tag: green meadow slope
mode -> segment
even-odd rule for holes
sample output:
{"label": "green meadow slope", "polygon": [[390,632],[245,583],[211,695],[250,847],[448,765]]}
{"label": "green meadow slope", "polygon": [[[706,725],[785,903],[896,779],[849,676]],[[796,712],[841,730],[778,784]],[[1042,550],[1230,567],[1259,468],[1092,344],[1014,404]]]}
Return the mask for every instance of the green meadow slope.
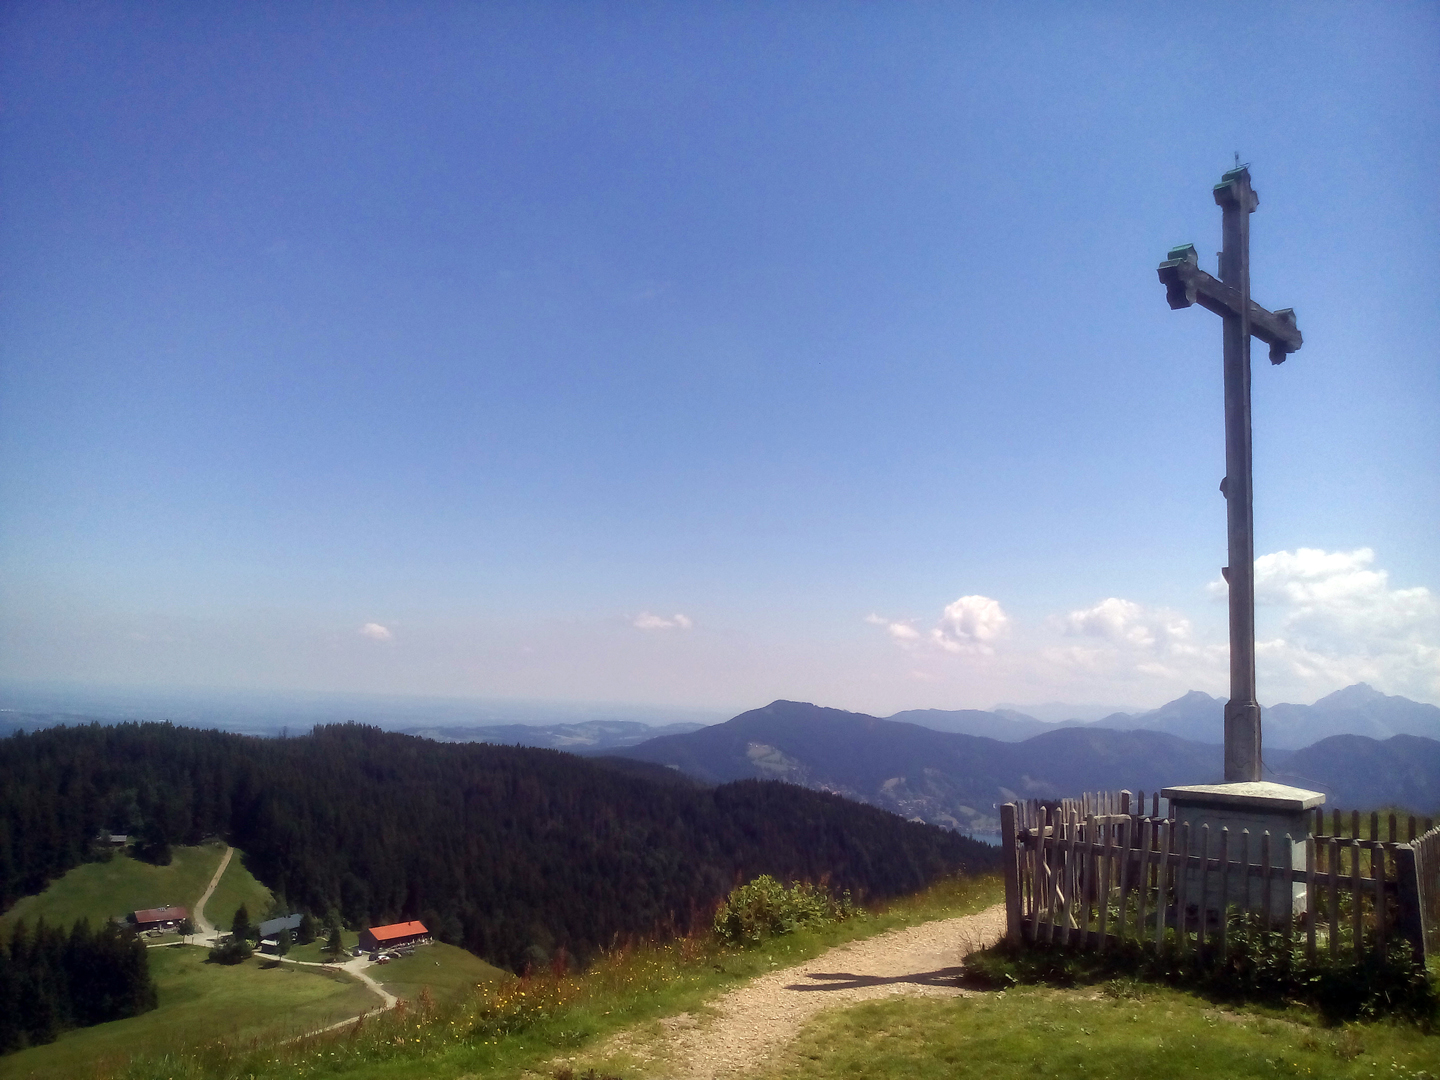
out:
{"label": "green meadow slope", "polygon": [[[21,918],[32,927],[42,916],[48,924],[69,926],[82,917],[96,925],[140,908],[179,905],[192,911],[220,863],[225,847],[221,842],[197,846],[173,848],[173,861],[167,866],[155,866],[138,860],[123,852],[117,852],[107,861],[81,864],[50,883],[41,893],[21,898],[0,917],[0,926],[7,934]],[[250,877],[249,895],[260,896],[252,886],[258,884]],[[239,867],[239,858],[231,858],[231,867]],[[248,877],[241,866],[239,873]]]}
{"label": "green meadow slope", "polygon": [[[82,917],[90,920],[92,926],[141,908],[175,905],[183,906],[192,913],[218,867],[226,845],[216,842],[197,846],[175,847],[170,866],[154,866],[117,851],[109,861],[82,864],[68,871],[37,894],[21,898],[0,917],[0,928],[7,936],[19,919],[32,926],[42,917],[48,924],[69,926]],[[272,893],[247,870],[242,853],[236,850],[205,910],[216,927],[228,926],[237,908],[243,903],[257,921],[272,903]]]}
{"label": "green meadow slope", "polygon": [[431,1001],[438,1003],[453,1003],[473,997],[477,987],[490,985],[509,977],[508,973],[459,948],[441,943],[434,943],[381,967],[372,967],[368,973],[383,985],[387,991],[408,1002],[419,1002],[427,991]]}
{"label": "green meadow slope", "polygon": [[143,1015],[65,1033],[55,1042],[0,1057],[0,1078],[35,1078],[41,1080],[84,1077],[111,1072],[136,1055],[158,1055],[219,1040],[265,1043],[315,1030],[378,1006],[379,1000],[371,991],[342,973],[257,959],[233,966],[206,963],[206,950],[191,946],[177,945],[149,950],[149,961],[159,994],[159,1007]]}
{"label": "green meadow slope", "polygon": [[238,908],[245,905],[253,923],[257,923],[263,919],[273,901],[272,892],[258,881],[245,864],[245,854],[236,849],[205,909],[206,917],[217,928],[228,929]]}

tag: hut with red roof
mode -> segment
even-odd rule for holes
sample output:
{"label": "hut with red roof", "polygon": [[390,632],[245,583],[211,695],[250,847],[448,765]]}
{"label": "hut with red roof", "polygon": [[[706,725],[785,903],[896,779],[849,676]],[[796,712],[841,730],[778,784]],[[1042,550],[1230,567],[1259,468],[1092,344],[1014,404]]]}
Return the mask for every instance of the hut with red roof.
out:
{"label": "hut with red roof", "polygon": [[430,933],[421,921],[409,921],[400,923],[368,928],[359,935],[359,946],[366,951],[372,952],[404,945],[430,941]]}

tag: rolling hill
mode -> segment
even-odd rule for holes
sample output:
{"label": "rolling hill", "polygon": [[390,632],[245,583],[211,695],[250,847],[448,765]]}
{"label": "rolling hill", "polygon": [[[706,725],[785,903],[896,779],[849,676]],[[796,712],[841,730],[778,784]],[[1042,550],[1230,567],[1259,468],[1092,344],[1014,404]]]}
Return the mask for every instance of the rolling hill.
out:
{"label": "rolling hill", "polygon": [[658,738],[615,754],[671,767],[711,782],[763,777],[842,794],[917,819],[982,835],[998,830],[997,804],[1016,797],[1060,797],[1098,786],[1157,787],[1174,783],[1215,781],[1224,769],[1220,748],[1190,742],[1156,731],[1123,732],[1085,727],[1059,728],[1015,744],[797,702],[780,701],[694,733]]}
{"label": "rolling hill", "polygon": [[[1167,731],[1141,727],[1121,730],[1094,724],[1067,726],[1047,724],[1045,732],[1017,742],[956,733],[798,702],[778,701],[718,725],[616,751],[617,755],[666,766],[708,782],[765,777],[841,794],[917,819],[987,837],[998,831],[998,804],[1017,797],[1062,797],[1099,789],[1155,790],[1168,785],[1217,782],[1224,776],[1221,744],[1188,740]],[[1350,809],[1397,803],[1427,813],[1440,804],[1440,741],[1407,734],[1383,742],[1363,736],[1343,736],[1307,750],[1268,749],[1266,759],[1275,779],[1328,792],[1331,805]],[[1181,725],[1216,699],[1195,692],[1159,711],[1157,723]],[[1353,762],[1372,762],[1374,767],[1355,768]]]}

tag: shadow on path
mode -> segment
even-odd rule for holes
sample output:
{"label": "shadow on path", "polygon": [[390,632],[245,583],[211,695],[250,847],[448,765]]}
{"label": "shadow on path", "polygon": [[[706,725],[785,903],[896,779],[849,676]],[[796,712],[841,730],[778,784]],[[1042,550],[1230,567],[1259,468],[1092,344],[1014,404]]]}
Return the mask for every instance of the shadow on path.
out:
{"label": "shadow on path", "polygon": [[845,990],[899,984],[954,987],[963,971],[963,967],[955,966],[932,971],[892,976],[871,976],[845,972],[829,973],[808,973],[808,979],[826,981],[806,984],[802,983],[786,985],[785,990],[808,992]]}

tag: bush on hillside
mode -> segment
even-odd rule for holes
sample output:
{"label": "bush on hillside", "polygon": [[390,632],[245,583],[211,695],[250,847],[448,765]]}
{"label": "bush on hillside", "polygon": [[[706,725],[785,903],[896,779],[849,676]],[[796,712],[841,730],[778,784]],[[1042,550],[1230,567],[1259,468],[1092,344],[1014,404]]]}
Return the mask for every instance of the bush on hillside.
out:
{"label": "bush on hillside", "polygon": [[228,965],[235,965],[249,959],[253,954],[253,949],[245,938],[233,937],[230,941],[211,949],[208,957],[211,962]]}
{"label": "bush on hillside", "polygon": [[732,891],[716,913],[713,930],[721,940],[731,945],[756,943],[766,937],[788,934],[800,928],[842,921],[860,913],[852,903],[848,889],[838,901],[822,889],[807,882],[797,882],[787,889],[770,875],[762,875]]}

